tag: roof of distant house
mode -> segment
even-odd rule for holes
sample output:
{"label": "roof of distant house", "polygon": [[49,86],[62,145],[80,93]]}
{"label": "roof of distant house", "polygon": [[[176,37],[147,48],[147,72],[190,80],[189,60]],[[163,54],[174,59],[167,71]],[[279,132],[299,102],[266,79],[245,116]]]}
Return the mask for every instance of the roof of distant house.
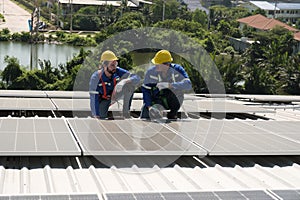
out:
{"label": "roof of distant house", "polygon": [[294,34],[294,39],[300,41],[300,32],[298,32]]}
{"label": "roof of distant house", "polygon": [[270,19],[259,14],[256,15],[247,17],[236,20],[241,23],[247,24],[247,25],[257,29],[264,30],[270,30],[274,28],[276,26],[280,26],[290,31],[296,32],[300,30],[298,30],[288,25],[275,19]]}
{"label": "roof of distant house", "polygon": [[[275,10],[275,5],[272,4],[266,1],[250,1],[250,3],[251,3],[259,8],[263,10]],[[276,5],[276,10],[280,10],[279,9]]]}

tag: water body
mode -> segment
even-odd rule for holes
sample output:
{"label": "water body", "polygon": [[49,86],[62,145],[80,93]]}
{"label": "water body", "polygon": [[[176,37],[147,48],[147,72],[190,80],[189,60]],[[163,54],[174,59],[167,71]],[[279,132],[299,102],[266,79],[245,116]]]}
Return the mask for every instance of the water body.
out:
{"label": "water body", "polygon": [[[39,68],[38,61],[39,59],[43,61],[44,60],[50,60],[52,67],[57,67],[61,64],[65,64],[69,61],[76,55],[80,52],[80,47],[76,47],[67,45],[45,44],[32,44],[16,42],[0,42],[0,70],[3,70],[7,65],[4,61],[4,57],[7,55],[11,57],[14,56],[19,60],[21,66],[25,67],[29,69]],[[84,47],[85,50],[91,49],[93,48],[88,47]]]}

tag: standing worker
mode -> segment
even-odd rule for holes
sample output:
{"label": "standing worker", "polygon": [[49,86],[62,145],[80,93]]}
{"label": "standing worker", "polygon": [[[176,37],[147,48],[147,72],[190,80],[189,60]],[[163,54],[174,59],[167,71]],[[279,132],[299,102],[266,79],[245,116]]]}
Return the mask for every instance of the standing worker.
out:
{"label": "standing worker", "polygon": [[108,117],[108,111],[109,107],[113,101],[118,99],[122,95],[124,95],[123,108],[123,118],[130,118],[130,107],[135,87],[140,81],[140,77],[134,74],[132,74],[128,71],[122,68],[118,67],[118,59],[112,51],[108,50],[103,52],[100,59],[100,63],[99,70],[95,71],[92,75],[90,79],[89,85],[90,95],[90,104],[92,115],[93,117],[103,119]]}
{"label": "standing worker", "polygon": [[167,110],[171,110],[167,114],[167,119],[177,119],[177,114],[183,102],[184,96],[184,92],[192,89],[192,85],[190,80],[186,72],[183,67],[178,64],[171,63],[173,59],[170,52],[166,50],[161,50],[156,53],[155,57],[151,60],[154,65],[147,70],[142,88],[144,105],[142,109],[141,118],[148,118],[157,119],[162,118],[162,112],[161,107]]}

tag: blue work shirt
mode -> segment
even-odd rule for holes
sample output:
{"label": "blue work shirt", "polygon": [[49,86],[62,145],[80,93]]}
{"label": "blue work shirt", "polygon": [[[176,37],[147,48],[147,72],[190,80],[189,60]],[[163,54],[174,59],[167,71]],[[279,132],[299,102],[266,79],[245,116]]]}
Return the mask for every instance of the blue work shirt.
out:
{"label": "blue work shirt", "polygon": [[132,74],[128,71],[122,68],[118,67],[117,67],[115,72],[110,78],[106,76],[102,68],[100,73],[102,81],[101,81],[99,75],[99,70],[95,71],[92,75],[90,79],[89,85],[90,97],[90,106],[92,114],[92,116],[99,116],[99,102],[102,95],[104,95],[103,85],[102,82],[103,81],[105,85],[106,90],[106,94],[107,96],[111,96],[115,87],[114,78],[117,83],[120,79],[128,78],[130,79],[132,84],[137,85],[140,81],[140,77],[135,74]]}
{"label": "blue work shirt", "polygon": [[172,63],[169,68],[165,77],[162,74],[162,72],[156,71],[156,66],[152,66],[147,70],[142,88],[143,96],[144,103],[146,107],[151,106],[153,98],[157,97],[161,94],[160,93],[159,89],[156,87],[157,83],[162,82],[167,82],[171,84],[171,88],[170,89],[178,96],[183,96],[184,92],[192,89],[192,85],[190,80],[186,72],[182,66],[181,65]]}

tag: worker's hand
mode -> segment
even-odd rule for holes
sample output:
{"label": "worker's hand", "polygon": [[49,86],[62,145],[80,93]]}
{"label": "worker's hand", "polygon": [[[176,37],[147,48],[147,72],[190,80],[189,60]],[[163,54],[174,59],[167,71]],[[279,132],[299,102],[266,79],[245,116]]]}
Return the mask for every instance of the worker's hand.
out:
{"label": "worker's hand", "polygon": [[116,92],[119,93],[121,92],[125,84],[129,82],[129,79],[122,79],[121,81],[117,83],[116,88]]}
{"label": "worker's hand", "polygon": [[158,83],[157,84],[157,88],[160,90],[170,88],[170,83],[166,82],[160,82]]}

